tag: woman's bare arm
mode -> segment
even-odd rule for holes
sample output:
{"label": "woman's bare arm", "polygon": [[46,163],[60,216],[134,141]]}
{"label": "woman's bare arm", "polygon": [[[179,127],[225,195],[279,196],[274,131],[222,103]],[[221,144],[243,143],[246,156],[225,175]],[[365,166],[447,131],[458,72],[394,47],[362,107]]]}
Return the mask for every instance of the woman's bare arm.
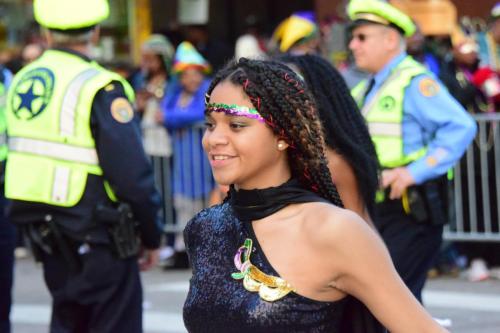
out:
{"label": "woman's bare arm", "polygon": [[405,333],[448,332],[437,324],[410,292],[398,275],[393,265],[386,248],[379,236],[357,216],[346,210],[336,209],[337,213],[332,216],[331,223],[324,223],[316,235],[326,251],[336,254],[324,258],[332,258],[327,267],[336,274],[331,286],[354,296],[363,302],[384,326],[394,333],[400,332]]}

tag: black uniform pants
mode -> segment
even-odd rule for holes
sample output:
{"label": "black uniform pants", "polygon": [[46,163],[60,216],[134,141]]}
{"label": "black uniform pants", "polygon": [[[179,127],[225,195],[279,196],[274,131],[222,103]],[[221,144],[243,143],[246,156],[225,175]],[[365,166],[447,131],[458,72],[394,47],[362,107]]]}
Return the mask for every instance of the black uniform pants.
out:
{"label": "black uniform pants", "polygon": [[105,333],[137,333],[142,332],[142,290],[136,257],[124,260],[116,258],[107,246],[99,245],[91,245],[90,251],[79,256],[81,260],[81,268],[77,271],[70,271],[64,258],[59,255],[42,254],[45,281],[53,299],[50,333],[82,333],[86,332]]}
{"label": "black uniform pants", "polygon": [[422,302],[421,295],[427,276],[427,272],[431,267],[439,251],[442,241],[442,237],[443,225],[432,225],[430,223],[416,223],[411,216],[407,215],[404,211],[400,200],[388,200],[384,202],[376,205],[376,213],[375,224],[389,251],[394,264],[397,271],[405,283],[417,299]]}

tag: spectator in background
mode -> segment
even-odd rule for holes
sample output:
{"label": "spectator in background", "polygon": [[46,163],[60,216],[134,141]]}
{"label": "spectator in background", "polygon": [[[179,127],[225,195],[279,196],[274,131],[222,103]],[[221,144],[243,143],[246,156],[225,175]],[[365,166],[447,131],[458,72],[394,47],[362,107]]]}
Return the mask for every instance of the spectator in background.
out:
{"label": "spectator in background", "polygon": [[427,44],[426,38],[423,34],[418,24],[415,24],[416,29],[414,34],[407,38],[407,53],[411,56],[416,60],[425,66],[426,68],[437,76],[439,76],[441,66],[440,61],[436,55],[432,53]]}
{"label": "spectator in background", "polygon": [[194,45],[196,49],[208,62],[215,71],[220,68],[233,57],[233,51],[231,47],[223,41],[210,36],[207,25],[191,25],[186,27],[185,33],[187,41]]}
{"label": "spectator in background", "polygon": [[491,13],[490,22],[487,31],[482,33],[479,33],[477,39],[479,46],[480,67],[488,67],[494,71],[500,71],[500,46],[499,48],[500,40],[500,2],[497,2],[495,6],[492,8]]}
{"label": "spectator in background", "polygon": [[[188,42],[183,42],[178,47],[175,54],[173,71],[177,79],[165,97],[163,104],[164,123],[171,135],[173,151],[173,187],[174,205],[178,229],[183,230],[188,221],[199,211],[207,206],[209,198],[215,186],[210,170],[210,166],[201,146],[202,129],[192,126],[198,123],[202,123],[204,119],[205,103],[205,94],[210,82],[207,76],[211,69],[210,65],[196,50],[193,45]],[[180,268],[188,265],[182,233],[179,233],[176,237],[174,248],[175,252],[174,267]]]}
{"label": "spectator in background", "polygon": [[160,102],[164,97],[167,87],[174,49],[170,43],[164,36],[155,34],[145,41],[141,49],[141,70],[133,81],[137,97],[136,103],[138,112],[142,113],[142,117],[141,126],[143,131],[144,145],[146,153],[151,156],[156,156],[167,157],[171,155],[170,141],[167,133],[162,124],[163,119],[162,112],[160,108]]}
{"label": "spectator in background", "polygon": [[469,113],[475,113],[486,112],[495,108],[489,103],[484,93],[478,87],[474,85],[474,75],[478,69],[479,62],[478,53],[478,45],[473,39],[457,33],[454,37],[452,41],[453,46],[452,53],[444,62],[442,68],[440,78],[453,96],[466,108]]}
{"label": "spectator in background", "polygon": [[477,39],[479,46],[479,68],[474,75],[473,82],[477,86],[485,93],[486,97],[494,101],[496,108],[500,107],[500,81],[499,77],[500,67],[500,2],[496,3],[491,12],[490,23],[486,32],[478,34]]}
{"label": "spectator in background", "polygon": [[[162,194],[164,202],[171,204],[171,197],[170,192],[166,193],[165,189],[169,190],[170,186],[163,184],[169,184],[171,180],[171,176],[169,172],[172,152],[169,134],[163,125],[163,113],[160,106],[162,100],[171,81],[169,75],[172,65],[173,57],[175,49],[167,38],[159,34],[153,34],[141,45],[141,55],[140,70],[133,75],[131,80],[136,92],[136,102],[137,110],[141,116],[141,125],[144,149],[151,158],[155,173],[155,180]],[[163,263],[166,259],[172,255],[173,237],[167,237],[166,240],[167,245],[160,250],[160,262]],[[171,219],[167,212],[163,209],[165,219]]]}
{"label": "spectator in background", "polygon": [[262,59],[266,56],[266,52],[265,41],[261,38],[260,33],[260,28],[258,19],[255,16],[251,15],[245,19],[245,32],[236,40],[235,47],[235,58],[238,59],[242,57],[253,58],[258,59]]}

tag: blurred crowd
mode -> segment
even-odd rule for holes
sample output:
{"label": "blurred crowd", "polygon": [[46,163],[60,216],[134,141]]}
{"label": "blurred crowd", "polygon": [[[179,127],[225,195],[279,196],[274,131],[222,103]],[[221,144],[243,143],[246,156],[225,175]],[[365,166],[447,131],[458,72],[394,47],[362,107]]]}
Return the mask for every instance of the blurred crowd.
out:
{"label": "blurred crowd", "polygon": [[[272,32],[264,31],[258,18],[252,15],[247,17],[245,30],[232,45],[210,34],[207,25],[188,26],[181,35],[175,37],[154,33],[142,44],[140,61],[137,67],[126,63],[109,63],[109,67],[123,75],[132,85],[136,94],[135,107],[141,122],[145,150],[154,159],[160,161],[160,169],[167,167],[172,172],[168,175],[161,175],[168,180],[170,194],[164,196],[174,210],[173,219],[179,231],[194,214],[204,207],[221,201],[227,189],[219,188],[212,178],[209,165],[201,146],[202,124],[204,119],[205,93],[210,83],[210,75],[232,57],[269,58],[285,53],[296,54],[319,54],[332,63],[343,75],[349,87],[353,87],[368,75],[356,69],[348,50],[349,27],[346,19],[334,16],[318,21],[313,12],[296,12],[278,24]],[[419,31],[407,40],[409,54],[422,63],[439,78],[453,96],[472,114],[497,112],[500,104],[500,3],[493,7],[489,16],[480,18],[463,17],[457,18],[453,9],[440,11],[442,17],[431,16],[432,8],[423,9],[419,12],[401,5],[414,19]],[[41,55],[45,47],[39,38],[31,38],[21,49],[0,51],[0,63],[14,74],[21,68]],[[162,258],[166,266],[187,267],[187,260],[184,254],[182,232],[176,236],[166,237]],[[453,272],[467,265],[461,249],[447,244],[445,254],[436,268],[442,273]],[[480,256],[492,264],[500,264],[500,259],[480,249],[468,247],[465,252],[469,257]],[[483,260],[478,266],[479,271],[469,278],[476,281],[486,278],[490,275]],[[19,239],[18,258],[27,255]]]}

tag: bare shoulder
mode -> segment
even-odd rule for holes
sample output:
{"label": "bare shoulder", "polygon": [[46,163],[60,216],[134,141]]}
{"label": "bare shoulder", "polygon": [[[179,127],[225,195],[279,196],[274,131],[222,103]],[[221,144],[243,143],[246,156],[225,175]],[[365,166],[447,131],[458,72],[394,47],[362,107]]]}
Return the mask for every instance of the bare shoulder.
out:
{"label": "bare shoulder", "polygon": [[350,246],[354,243],[363,242],[368,238],[377,237],[377,235],[359,215],[349,210],[338,207],[331,204],[318,202],[310,205],[307,208],[304,225],[307,230],[307,234],[313,242],[321,246],[334,247]]}

